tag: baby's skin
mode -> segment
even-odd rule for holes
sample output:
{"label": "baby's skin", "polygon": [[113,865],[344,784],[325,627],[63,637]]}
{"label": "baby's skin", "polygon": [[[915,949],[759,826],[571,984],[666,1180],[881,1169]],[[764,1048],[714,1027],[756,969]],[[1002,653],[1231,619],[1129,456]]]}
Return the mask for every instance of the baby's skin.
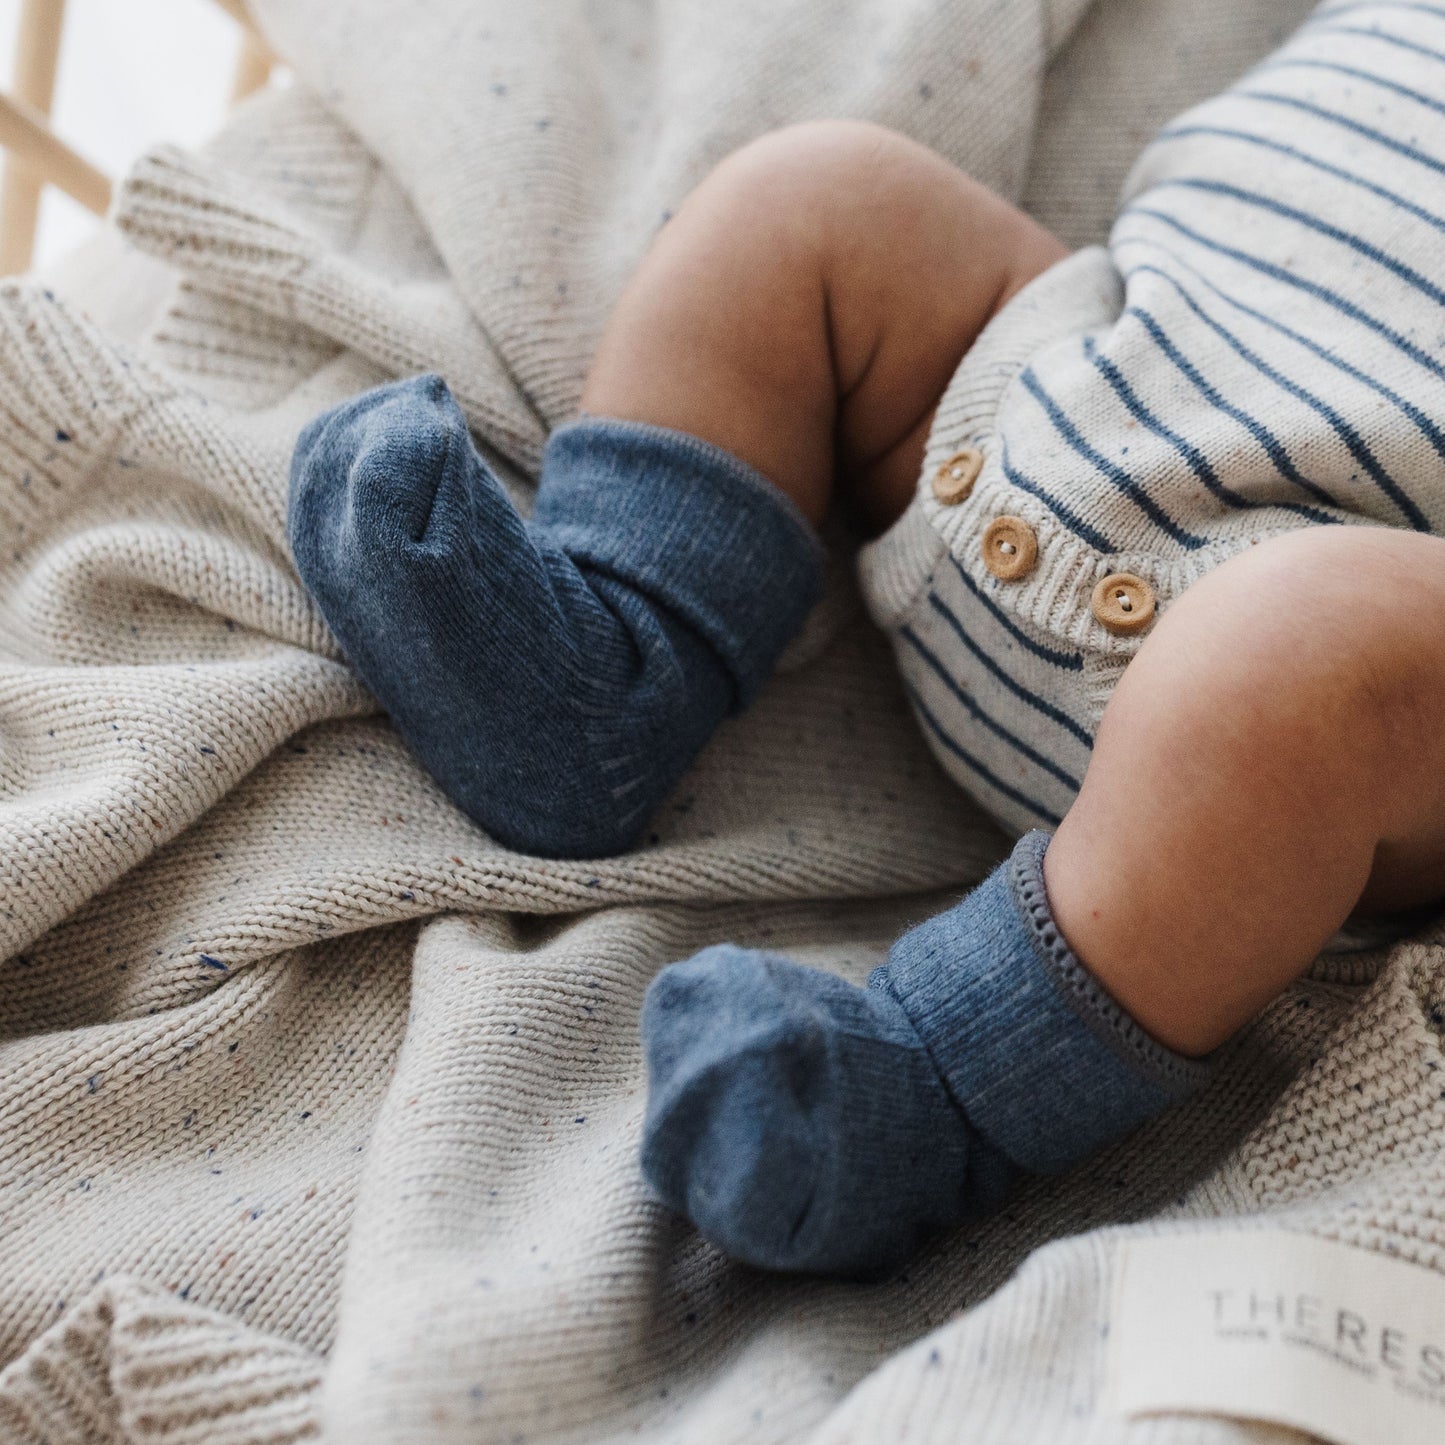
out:
{"label": "baby's skin", "polygon": [[[1202,1056],[1227,1039],[1300,973],[1352,913],[1411,909],[1445,894],[1445,540],[1414,533],[1345,527],[1304,530],[1261,545],[1211,572],[1162,615],[1109,701],[1080,795],[1049,845],[1044,868],[1054,917],[1077,955],[1135,1019],[1171,1049]],[[773,480],[816,524],[836,498],[845,499],[879,532],[900,516],[916,489],[928,427],[941,392],[982,326],[1027,282],[1066,253],[1061,244],[1018,209],[908,137],[866,124],[828,121],[778,131],[739,151],[702,183],[659,237],[614,312],[585,387],[584,410],[674,427],[724,446]]]}
{"label": "baby's skin", "polygon": [[[297,447],[290,522],[298,566],[354,662],[444,787],[479,821],[515,846],[577,854],[625,846],[725,712],[746,704],[816,593],[810,527],[840,505],[873,534],[888,528],[914,497],[933,411],[963,355],[1006,301],[1066,253],[1060,243],[1020,211],[924,147],[875,125],[827,121],[777,131],[738,151],[700,185],[663,229],[610,317],[584,388],[582,432],[559,432],[533,522],[522,527],[471,447],[461,418],[435,380],[381,390],[315,422]],[[1158,1106],[1118,1094],[1115,1131],[1068,1124],[1093,1148],[1198,1084],[1191,1071],[1303,971],[1348,917],[1420,908],[1445,895],[1445,541],[1400,529],[1306,527],[1223,562],[1162,611],[1108,702],[1080,793],[1057,830],[1002,881],[900,941],[890,975],[863,991],[769,956],[718,948],[663,973],[643,1017],[652,1081],[643,1165],[655,1188],[727,1250],[763,1266],[859,1273],[899,1258],[919,1232],[995,1202],[1020,1167],[1065,1167],[1079,1152],[1024,1142],[1014,1119],[990,1126],[992,1102],[960,1092],[959,1027],[934,1036],[953,996],[968,1000],[972,1056],[987,1059],[989,1022],[950,973],[961,950],[1007,972],[1030,948],[1126,1043],[1162,1081]],[[615,448],[634,447],[655,508],[670,496],[655,447],[674,447],[692,492],[716,486],[706,537],[743,507],[725,567],[746,572],[730,614],[606,531],[570,479],[606,442],[592,475],[625,499],[637,487]],[[620,768],[627,782],[569,795],[555,822],[612,812],[590,831],[529,835],[520,820],[544,813],[560,755],[578,775],[577,721],[555,722],[581,678],[598,687],[585,726],[613,706],[643,762],[617,742],[597,743],[597,776]],[[521,698],[545,674],[546,698],[486,730],[489,689]],[[756,584],[788,615],[775,638],[741,595]],[[1043,1007],[1018,995],[1008,1028]],[[457,713],[477,719],[459,749]],[[1023,918],[993,934],[993,912]],[[549,753],[549,726],[568,744]]]}

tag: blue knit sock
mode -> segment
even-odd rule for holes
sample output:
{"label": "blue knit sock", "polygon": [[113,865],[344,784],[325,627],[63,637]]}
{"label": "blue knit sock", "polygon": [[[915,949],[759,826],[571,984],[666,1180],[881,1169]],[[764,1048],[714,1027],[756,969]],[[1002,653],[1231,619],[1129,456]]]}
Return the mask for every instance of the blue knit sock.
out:
{"label": "blue knit sock", "polygon": [[1014,1173],[1003,1157],[969,1133],[902,1006],[886,986],[862,988],[780,957],[723,944],[664,970],[647,990],[642,1026],[650,1073],[641,1167],[654,1192],[727,1254],[763,1268],[866,1276],[899,1261],[922,1232],[952,1223],[969,1204],[983,1210],[1003,1195]]}
{"label": "blue knit sock", "polygon": [[463,415],[439,377],[425,376],[377,388],[321,415],[301,433],[292,462],[289,531],[296,566],[354,667],[447,795],[494,837],[519,851],[558,857],[608,856],[629,848],[724,716],[750,702],[820,593],[822,553],[813,530],[783,493],[727,452],[683,433],[612,419],[586,418],[554,431],[545,451],[534,516],[524,523],[473,446]]}
{"label": "blue knit sock", "polygon": [[1071,953],[1049,915],[1041,868],[1047,835],[1034,833],[967,899],[902,936],[864,990],[781,958],[722,945],[660,972],[647,993],[641,1022],[650,1078],[641,1167],[653,1191],[727,1254],[765,1268],[851,1275],[872,1275],[902,1261],[926,1232],[995,1207],[1021,1172],[1065,1170],[1193,1092],[1210,1074],[1208,1062],[1179,1057],[1150,1038],[1114,1003]]}

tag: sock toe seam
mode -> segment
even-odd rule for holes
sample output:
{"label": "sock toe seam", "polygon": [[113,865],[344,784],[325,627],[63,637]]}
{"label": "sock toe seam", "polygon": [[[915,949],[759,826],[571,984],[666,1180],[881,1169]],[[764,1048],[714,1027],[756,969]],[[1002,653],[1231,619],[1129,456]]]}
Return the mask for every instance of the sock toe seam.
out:
{"label": "sock toe seam", "polygon": [[421,521],[419,529],[411,539],[414,544],[421,545],[424,541],[429,530],[436,508],[439,495],[446,478],[448,468],[451,464],[456,440],[455,427],[446,429],[445,449],[438,465],[436,482],[432,490],[425,516]]}

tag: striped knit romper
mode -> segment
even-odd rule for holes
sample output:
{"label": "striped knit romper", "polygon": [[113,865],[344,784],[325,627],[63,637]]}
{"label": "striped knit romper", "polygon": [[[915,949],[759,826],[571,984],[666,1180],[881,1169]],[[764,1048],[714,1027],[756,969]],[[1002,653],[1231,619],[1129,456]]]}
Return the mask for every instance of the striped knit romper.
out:
{"label": "striped knit romper", "polygon": [[1108,246],[1076,252],[1022,290],[987,327],[954,376],[937,413],[919,491],[906,514],[859,559],[871,614],[890,635],[912,704],[937,757],[953,777],[1011,831],[1056,825],[1076,794],[1109,693],[1156,615],[1204,572],[1257,541],[1301,526],[1352,523],[1445,532],[1445,0],[1328,0],[1287,44],[1232,87],[1166,127],[1137,164]]}

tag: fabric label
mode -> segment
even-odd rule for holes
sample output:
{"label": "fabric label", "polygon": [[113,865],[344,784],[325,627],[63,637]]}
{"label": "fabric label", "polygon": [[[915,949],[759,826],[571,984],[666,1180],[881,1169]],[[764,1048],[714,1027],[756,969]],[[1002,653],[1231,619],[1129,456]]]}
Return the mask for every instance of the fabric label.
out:
{"label": "fabric label", "polygon": [[1130,1239],[1123,1246],[1118,1266],[1106,1398],[1115,1413],[1187,1412],[1250,1418],[1295,1427],[1341,1445],[1436,1445],[1445,1440],[1445,1277],[1429,1269],[1335,1242],[1285,1232],[1215,1231]]}

